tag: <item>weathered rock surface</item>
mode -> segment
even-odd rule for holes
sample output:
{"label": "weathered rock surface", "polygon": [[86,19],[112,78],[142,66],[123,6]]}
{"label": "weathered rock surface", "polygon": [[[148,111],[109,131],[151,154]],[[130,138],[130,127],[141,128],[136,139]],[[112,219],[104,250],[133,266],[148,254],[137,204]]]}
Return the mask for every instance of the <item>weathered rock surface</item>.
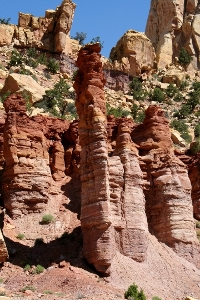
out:
{"label": "weathered rock surface", "polygon": [[146,112],[146,117],[143,125],[137,125],[132,120],[108,118],[108,123],[105,117],[105,102],[103,90],[104,80],[99,52],[100,52],[98,44],[86,46],[80,51],[77,62],[79,69],[74,86],[77,93],[76,107],[80,118],[79,127],[80,144],[82,148],[81,154],[80,167],[82,187],[81,214],[81,223],[84,239],[84,254],[89,263],[93,264],[97,270],[105,274],[109,274],[109,270],[114,256],[119,252],[137,261],[144,261],[147,254],[149,232],[154,235],[160,242],[164,242],[182,256],[199,266],[199,248],[194,227],[191,194],[191,184],[187,172],[186,165],[177,158],[174,153],[168,121],[161,110],[155,106],[149,107]]}
{"label": "weathered rock surface", "polygon": [[53,52],[63,52],[67,48],[71,48],[71,43],[69,39],[69,31],[70,31],[76,6],[71,0],[63,0],[62,4],[55,10],[47,10],[44,17],[35,17],[30,14],[19,13],[18,26],[12,25],[0,25],[0,46],[9,45],[12,43],[16,46],[29,47],[33,47],[47,50]]}
{"label": "weathered rock surface", "polygon": [[199,159],[199,155],[192,163],[190,166],[189,171],[189,176],[192,186],[192,198],[194,210],[194,217],[198,220],[200,220],[200,170]]}
{"label": "weathered rock surface", "polygon": [[[138,76],[142,73],[147,72],[153,68],[154,64],[155,56],[155,52],[151,42],[144,33],[142,33],[132,30],[130,30],[125,33],[117,43],[115,47],[113,47],[110,54],[110,58],[113,62],[112,67],[115,70],[120,70],[132,76]],[[105,70],[107,65],[104,65]],[[109,62],[108,67],[109,69]]]}
{"label": "weathered rock surface", "polygon": [[[55,118],[46,117],[39,115],[31,117],[27,116],[26,112],[25,103],[21,96],[18,95],[7,98],[4,104],[7,114],[4,130],[3,157],[5,164],[3,167],[3,197],[5,206],[11,214],[15,217],[28,212],[40,212],[44,210],[49,198],[49,190],[52,180],[59,181],[65,177],[65,174],[71,174],[75,169],[78,174],[78,169],[77,165],[79,160],[80,152],[78,144],[78,138],[76,134],[77,122],[73,122],[70,126],[69,122]],[[72,152],[70,158],[68,154],[70,151]]]}
{"label": "weathered rock surface", "polygon": [[2,95],[3,94],[9,91],[12,93],[21,92],[23,95],[23,91],[24,92],[29,95],[29,101],[33,103],[38,101],[42,99],[42,98],[45,93],[45,89],[40,85],[29,75],[20,74],[16,73],[11,73],[6,79],[3,88],[1,91]]}
{"label": "weathered rock surface", "polygon": [[199,65],[200,44],[199,33],[200,35],[199,16],[199,5],[198,1],[187,0],[185,1],[181,0],[175,1],[171,0],[167,1],[163,0],[151,0],[151,6],[145,32],[147,36],[152,42],[155,48],[157,57],[158,68],[162,68],[173,61],[175,57],[178,57],[181,48],[184,47],[193,58],[189,70],[198,69]]}

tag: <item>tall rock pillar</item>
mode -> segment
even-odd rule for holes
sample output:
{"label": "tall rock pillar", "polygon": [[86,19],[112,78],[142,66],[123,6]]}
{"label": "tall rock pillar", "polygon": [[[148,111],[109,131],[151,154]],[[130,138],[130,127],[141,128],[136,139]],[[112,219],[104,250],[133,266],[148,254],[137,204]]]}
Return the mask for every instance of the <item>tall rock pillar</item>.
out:
{"label": "tall rock pillar", "polygon": [[86,46],[80,50],[76,65],[79,69],[74,86],[77,94],[76,107],[80,119],[79,124],[79,128],[80,144],[82,148],[80,165],[81,169],[82,194],[81,205],[81,223],[84,243],[83,248],[84,254],[88,262],[94,265],[97,270],[105,274],[109,273],[110,262],[113,256],[114,247],[113,246],[113,237],[111,223],[111,219],[109,199],[109,182],[108,161],[107,138],[107,133],[106,129],[107,123],[105,112],[106,112],[106,106],[103,88],[105,81],[102,71],[102,65],[100,61],[100,48],[99,44],[95,44]]}

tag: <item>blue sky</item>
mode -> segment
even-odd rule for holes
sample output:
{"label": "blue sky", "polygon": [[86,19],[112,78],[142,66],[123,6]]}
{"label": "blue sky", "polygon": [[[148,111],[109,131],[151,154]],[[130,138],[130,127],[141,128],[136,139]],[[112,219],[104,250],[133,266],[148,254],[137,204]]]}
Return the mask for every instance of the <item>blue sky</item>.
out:
{"label": "blue sky", "polygon": [[[108,57],[111,49],[119,39],[127,30],[132,29],[139,31],[144,32],[150,6],[150,0],[99,0],[73,0],[77,5],[71,31],[71,36],[74,36],[78,32],[82,32],[87,33],[86,43],[90,41],[95,37],[99,36],[102,42],[104,42],[102,53],[104,56]],[[25,0],[0,0],[0,18],[11,18],[11,23],[17,24],[18,18],[18,12],[30,13],[35,16],[44,16],[45,9],[54,9],[61,4],[62,0],[31,0],[33,1]]]}

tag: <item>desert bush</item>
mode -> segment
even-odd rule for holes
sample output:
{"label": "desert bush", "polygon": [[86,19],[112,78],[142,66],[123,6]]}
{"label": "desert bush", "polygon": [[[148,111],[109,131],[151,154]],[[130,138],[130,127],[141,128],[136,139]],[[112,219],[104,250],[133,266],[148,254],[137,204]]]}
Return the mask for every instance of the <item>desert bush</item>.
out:
{"label": "desert bush", "polygon": [[130,286],[129,287],[127,291],[126,291],[124,295],[125,299],[141,300],[146,300],[146,296],[144,294],[143,290],[140,290],[140,293],[138,290],[138,286],[134,284]]}
{"label": "desert bush", "polygon": [[199,137],[200,135],[200,124],[197,124],[194,129],[194,133],[196,137]]}
{"label": "desert bush", "polygon": [[46,214],[42,217],[42,221],[40,222],[47,224],[48,224],[54,221],[54,217],[50,214]]}
{"label": "desert bush", "polygon": [[180,120],[177,120],[175,119],[171,121],[170,126],[172,127],[180,133],[182,138],[188,143],[190,143],[192,139],[190,135],[189,134],[188,130],[188,126],[184,121]]}
{"label": "desert bush", "polygon": [[44,272],[45,268],[43,266],[39,265],[38,264],[32,272],[32,274],[39,274],[43,272]]}
{"label": "desert bush", "polygon": [[25,235],[21,233],[19,233],[16,237],[17,239],[22,240],[25,238]]}
{"label": "desert bush", "polygon": [[200,152],[200,137],[196,138],[195,142],[193,142],[190,148],[191,153],[194,155],[195,155]]}
{"label": "desert bush", "polygon": [[23,64],[24,60],[23,56],[20,52],[15,49],[13,51],[12,49],[11,56],[9,63],[9,67],[14,66],[21,66]]}
{"label": "desert bush", "polygon": [[166,89],[165,92],[168,97],[172,98],[177,94],[178,90],[176,86],[174,84],[170,83]]}
{"label": "desert bush", "polygon": [[60,68],[60,66],[58,62],[55,58],[50,58],[46,64],[47,68],[50,72],[54,74],[57,73]]}
{"label": "desert bush", "polygon": [[165,95],[161,89],[157,87],[155,87],[152,94],[151,99],[154,101],[156,101],[160,103],[164,101],[165,97]]}
{"label": "desert bush", "polygon": [[174,97],[173,100],[176,102],[180,102],[184,99],[182,94],[179,92],[177,92]]}
{"label": "desert bush", "polygon": [[151,299],[154,300],[162,300],[162,299],[156,296],[155,296]]}
{"label": "desert bush", "polygon": [[36,289],[34,286],[28,285],[23,288],[19,290],[21,291],[19,292],[25,292],[26,290],[30,290],[34,292]]}
{"label": "desert bush", "polygon": [[38,64],[39,63],[43,65],[46,65],[48,61],[48,60],[45,53],[43,53],[41,54],[37,57]]}
{"label": "desert bush", "polygon": [[107,116],[108,115],[114,115],[114,117],[118,118],[123,116],[125,117],[129,115],[130,113],[129,111],[125,110],[124,110],[120,107],[114,108],[116,107],[111,107],[107,102],[106,107]]}
{"label": "desert bush", "polygon": [[148,94],[143,88],[142,82],[137,78],[135,78],[137,77],[133,78],[129,85],[131,94],[132,94],[134,99],[139,100],[143,100],[147,98]]}
{"label": "desert bush", "polygon": [[77,117],[75,105],[74,103],[70,103],[66,101],[66,98],[71,98],[71,99],[75,98],[75,96],[73,92],[69,92],[69,90],[70,86],[68,85],[64,79],[60,79],[60,81],[55,84],[53,89],[47,90],[41,101],[35,104],[36,107],[42,108],[46,111],[57,117],[64,119],[66,118],[66,114],[68,119]]}
{"label": "desert bush", "polygon": [[0,102],[4,103],[4,102],[11,93],[12,92],[8,91],[7,92],[1,95],[0,98]]}
{"label": "desert bush", "polygon": [[31,268],[30,264],[26,264],[23,270],[25,271],[29,271]]}
{"label": "desert bush", "polygon": [[173,116],[178,118],[180,119],[184,119],[188,117],[190,115],[191,111],[191,106],[187,105],[187,103],[185,104],[183,104],[181,108],[179,109],[181,110],[176,111]]}
{"label": "desert bush", "polygon": [[185,80],[186,81],[181,81],[179,89],[182,91],[185,91],[188,86],[189,86],[189,82]]}
{"label": "desert bush", "polygon": [[100,47],[103,48],[103,46],[104,42],[102,41],[101,40],[99,36],[97,37],[92,38],[91,42],[90,43],[94,44],[99,43]]}
{"label": "desert bush", "polygon": [[185,67],[190,64],[190,63],[192,60],[191,54],[190,56],[186,49],[182,47],[179,53],[179,55],[178,60],[181,65]]}

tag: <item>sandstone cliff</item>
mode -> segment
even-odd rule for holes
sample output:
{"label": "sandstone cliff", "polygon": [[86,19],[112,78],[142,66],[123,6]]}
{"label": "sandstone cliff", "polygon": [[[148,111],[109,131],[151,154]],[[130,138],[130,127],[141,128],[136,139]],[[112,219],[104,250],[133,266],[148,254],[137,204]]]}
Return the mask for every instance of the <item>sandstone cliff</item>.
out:
{"label": "sandstone cliff", "polygon": [[175,57],[178,57],[181,48],[184,47],[192,57],[193,59],[190,66],[190,70],[199,68],[200,43],[199,38],[200,29],[199,22],[199,2],[195,0],[194,1],[190,0],[181,0],[175,1],[171,0],[167,1],[163,0],[151,0],[151,6],[145,32],[147,36],[152,42],[155,48],[156,52],[158,68],[162,68],[174,61]]}
{"label": "sandstone cliff", "polygon": [[155,52],[151,42],[144,33],[142,33],[132,30],[128,30],[120,39],[117,43],[115,47],[112,48],[110,54],[110,59],[112,60],[113,64],[109,66],[109,64],[105,65],[104,68],[109,68],[122,71],[132,76],[138,76],[144,73],[149,71],[153,68],[155,59]]}
{"label": "sandstone cliff", "polygon": [[81,154],[80,167],[82,187],[81,206],[81,223],[84,239],[84,254],[89,263],[93,264],[97,270],[105,274],[109,274],[109,270],[114,256],[119,252],[137,261],[142,261],[146,258],[149,232],[154,235],[159,241],[164,242],[189,260],[198,264],[199,248],[194,227],[191,194],[191,186],[186,167],[174,154],[170,134],[168,122],[161,110],[151,105],[147,111],[145,120],[142,125],[138,125],[129,119],[106,120],[105,113],[105,100],[103,91],[104,79],[99,55],[100,47],[96,44],[86,46],[80,51],[77,62],[79,69],[74,86],[77,93],[76,107],[80,118],[79,126],[80,144],[82,148]]}
{"label": "sandstone cliff", "polygon": [[71,0],[63,0],[60,6],[55,10],[47,10],[45,13],[45,17],[35,17],[30,14],[19,13],[18,25],[8,25],[0,24],[0,46],[10,45],[12,44],[19,47],[34,47],[39,49],[43,49],[52,52],[63,52],[70,53],[72,50],[74,42],[70,41],[69,34],[71,27],[76,6]]}

